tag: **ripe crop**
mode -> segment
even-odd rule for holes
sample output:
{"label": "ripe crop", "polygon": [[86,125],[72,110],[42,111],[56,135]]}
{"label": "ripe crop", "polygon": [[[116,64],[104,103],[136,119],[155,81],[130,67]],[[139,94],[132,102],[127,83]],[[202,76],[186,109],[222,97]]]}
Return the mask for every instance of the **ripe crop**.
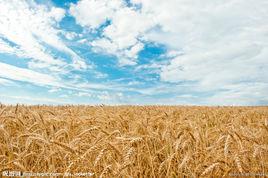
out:
{"label": "ripe crop", "polygon": [[73,173],[81,173],[90,172],[95,174],[91,177],[134,177],[159,178],[180,177],[229,177],[233,174],[249,174],[253,177],[260,175],[264,176],[268,174],[268,107],[200,107],[194,106],[190,107],[178,106],[46,106],[8,106],[0,105],[0,172],[15,170],[25,172]]}

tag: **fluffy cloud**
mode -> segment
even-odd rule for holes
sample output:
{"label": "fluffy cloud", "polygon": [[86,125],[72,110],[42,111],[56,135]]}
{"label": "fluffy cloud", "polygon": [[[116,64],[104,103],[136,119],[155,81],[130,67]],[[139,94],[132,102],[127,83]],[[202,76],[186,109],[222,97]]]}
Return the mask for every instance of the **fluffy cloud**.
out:
{"label": "fluffy cloud", "polygon": [[[160,76],[162,81],[174,83],[183,82],[193,82],[192,86],[196,91],[211,92],[217,92],[206,102],[210,103],[217,103],[216,98],[223,98],[221,104],[224,104],[224,98],[227,104],[231,102],[240,104],[249,103],[255,104],[259,101],[261,95],[267,103],[267,91],[265,86],[268,82],[268,43],[268,27],[266,22],[268,17],[268,4],[265,0],[255,1],[251,0],[247,1],[240,0],[230,1],[212,1],[206,2],[199,0],[168,0],[164,1],[140,0],[133,0],[132,2],[142,5],[141,11],[145,14],[153,14],[159,26],[146,35],[146,39],[167,45],[170,50],[180,51],[180,54],[172,59],[168,65],[162,66]],[[253,91],[259,94],[251,97],[250,95]],[[229,95],[225,97],[219,97],[223,94]],[[220,93],[219,89],[225,91]],[[254,98],[258,101],[253,102]],[[256,87],[249,87],[253,85]]]}
{"label": "fluffy cloud", "polygon": [[[0,70],[1,84],[8,84],[9,80],[17,80],[56,88],[49,91],[54,93],[57,88],[76,91],[81,98],[89,93],[96,100],[122,102],[128,92],[136,93],[141,97],[135,97],[129,102],[143,100],[149,103],[175,103],[179,102],[205,104],[257,104],[268,103],[267,93],[268,75],[268,26],[266,22],[268,18],[268,3],[264,0],[221,0],[215,1],[185,0],[80,0],[75,4],[71,4],[69,10],[39,4],[31,0],[0,0],[0,53],[14,54],[21,58],[28,58],[28,70],[6,64],[0,62]],[[89,66],[71,47],[86,57],[92,58],[85,52],[85,48],[114,55],[118,58],[119,65],[136,65],[125,70],[136,74],[133,81],[141,79],[140,84],[111,81],[112,77],[90,69],[94,68],[104,69],[102,64]],[[164,45],[167,52],[150,61],[141,61],[142,65],[138,65],[139,54],[149,42]],[[78,24],[82,27],[82,33],[78,30],[71,31],[69,27],[76,28],[76,24],[69,22],[67,32],[59,26],[59,22],[65,17],[66,13],[73,16]],[[91,83],[89,75],[94,75],[96,79],[105,78],[104,82]],[[128,81],[123,75],[117,74],[123,80]],[[70,48],[65,44],[63,40],[69,41]],[[112,73],[121,70],[111,68]],[[51,74],[39,73],[47,72],[46,68]],[[86,70],[82,72],[73,70]],[[65,75],[71,71],[70,76]]]}
{"label": "fluffy cloud", "polygon": [[79,24],[84,27],[88,27],[93,30],[99,27],[109,19],[113,17],[114,13],[123,6],[123,2],[120,0],[111,0],[113,1],[107,0],[101,0],[103,1],[97,0],[84,0],[80,1],[76,4],[71,5],[70,9],[70,13],[74,16]]}
{"label": "fluffy cloud", "polygon": [[76,18],[77,23],[92,30],[97,30],[100,26],[105,24],[108,20],[112,24],[105,26],[105,27],[102,33],[102,37],[94,40],[90,45],[97,51],[102,51],[107,53],[112,54],[118,57],[120,65],[135,65],[138,57],[138,53],[142,50],[144,46],[142,41],[145,33],[153,27],[155,23],[150,15],[141,13],[142,12],[137,11],[132,7],[127,6],[126,2],[123,0],[82,0],[75,4],[71,5],[70,9],[70,13]]}
{"label": "fluffy cloud", "polygon": [[251,83],[242,83],[231,85],[226,86],[223,88],[227,88],[223,91],[220,91],[216,93],[212,96],[206,99],[204,99],[203,104],[212,105],[267,105],[268,97],[267,93],[268,89],[268,84],[266,83],[253,82]]}
{"label": "fluffy cloud", "polygon": [[[163,67],[161,77],[163,81],[178,82],[187,80],[196,82],[200,85],[200,89],[223,89],[226,85],[253,81],[268,82],[267,64],[268,54],[267,35],[268,29],[264,22],[266,21],[268,13],[264,13],[268,6],[264,1],[253,1],[249,2],[239,1],[225,1],[227,2],[215,3],[217,2],[199,4],[198,7],[192,6],[193,3],[182,4],[183,9],[190,9],[184,12],[179,10],[176,16],[181,24],[177,24],[174,28],[175,20],[171,23],[162,23],[167,35],[170,33],[182,39],[178,44],[159,38],[161,42],[166,43],[175,48],[182,50],[183,55],[173,59],[168,66]],[[185,15],[189,17],[184,19]]]}
{"label": "fluffy cloud", "polygon": [[263,84],[268,83],[268,43],[268,27],[266,22],[268,18],[268,3],[264,0],[255,1],[231,0],[209,1],[205,2],[200,0],[131,0],[132,6],[120,5],[115,8],[110,6],[106,1],[94,0],[81,0],[78,4],[71,7],[82,14],[84,8],[94,8],[97,4],[101,4],[102,10],[97,10],[98,15],[89,11],[83,14],[83,19],[78,15],[73,13],[79,24],[93,28],[97,28],[107,20],[111,20],[111,24],[104,28],[101,38],[93,41],[91,45],[100,48],[109,53],[114,54],[119,58],[119,63],[126,65],[136,65],[137,55],[143,48],[144,42],[151,41],[167,45],[169,51],[167,55],[176,53],[168,64],[163,64],[160,68],[159,73],[161,81],[173,83],[186,82],[193,82],[192,88],[197,91],[211,92],[211,100],[217,96],[212,93],[220,90],[224,90],[228,91],[230,95],[234,95],[237,100],[246,101],[244,96],[248,87],[239,87],[245,83],[260,86],[253,88],[262,95],[268,95],[263,88]]}
{"label": "fluffy cloud", "polygon": [[0,52],[15,54],[20,57],[28,58],[32,59],[30,66],[38,68],[39,66],[46,67],[49,69],[55,69],[55,71],[60,71],[62,67],[68,65],[64,60],[54,56],[53,54],[49,52],[47,45],[51,46],[59,51],[64,52],[70,55],[73,61],[72,67],[78,70],[83,69],[87,67],[84,61],[73,51],[64,44],[58,35],[59,31],[57,27],[58,22],[65,16],[65,10],[63,9],[52,7],[50,8],[44,5],[37,4],[33,1],[27,0],[18,1],[14,0],[2,0],[0,3],[0,26],[1,24],[0,33]]}

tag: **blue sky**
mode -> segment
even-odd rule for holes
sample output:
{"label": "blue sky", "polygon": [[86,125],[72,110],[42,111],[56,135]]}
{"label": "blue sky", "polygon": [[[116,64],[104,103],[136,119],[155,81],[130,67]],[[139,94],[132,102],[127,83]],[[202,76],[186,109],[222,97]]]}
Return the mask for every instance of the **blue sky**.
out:
{"label": "blue sky", "polygon": [[0,0],[0,102],[4,103],[49,104],[141,104],[198,105],[268,105],[268,28],[267,24],[268,14],[268,4],[266,0],[223,0],[213,1],[191,0],[57,0]]}

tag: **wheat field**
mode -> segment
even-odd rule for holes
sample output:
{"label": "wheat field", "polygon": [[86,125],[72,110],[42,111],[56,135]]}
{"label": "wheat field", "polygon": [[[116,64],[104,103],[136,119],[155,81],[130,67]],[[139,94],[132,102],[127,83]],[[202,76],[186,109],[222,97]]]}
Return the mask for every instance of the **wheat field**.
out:
{"label": "wheat field", "polygon": [[[263,177],[268,176],[268,107],[226,107],[142,106],[24,106],[20,105],[14,106],[0,105],[0,169],[1,173],[8,171],[18,171],[32,173],[63,173],[57,177],[78,177],[78,173],[85,177],[130,178],[152,178],[203,177],[230,177],[234,176],[251,177]],[[84,175],[81,173],[93,173]]]}

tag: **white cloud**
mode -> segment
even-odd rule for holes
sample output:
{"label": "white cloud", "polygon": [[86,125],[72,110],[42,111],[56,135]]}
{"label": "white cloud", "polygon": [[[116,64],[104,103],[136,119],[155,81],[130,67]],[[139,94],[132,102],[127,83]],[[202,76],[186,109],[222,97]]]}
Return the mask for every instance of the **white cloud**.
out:
{"label": "white cloud", "polygon": [[113,104],[117,103],[117,104],[122,102],[125,98],[126,97],[122,94],[124,93],[118,92],[110,93],[106,91],[102,91],[104,92],[100,92],[100,93],[95,95],[102,103]]}
{"label": "white cloud", "polygon": [[97,51],[101,49],[105,52],[112,54],[118,57],[120,65],[135,65],[137,60],[138,54],[143,48],[144,46],[142,43],[143,36],[149,29],[153,27],[155,23],[150,15],[141,13],[132,8],[127,6],[125,1],[121,0],[80,0],[77,4],[73,4],[70,9],[71,14],[76,18],[77,23],[84,27],[87,27],[92,30],[95,30],[103,24],[108,20],[110,20],[111,24],[105,27],[102,34],[103,38],[95,39],[91,44]]}
{"label": "white cloud", "polygon": [[[162,81],[175,83],[180,82],[193,82],[192,88],[196,91],[213,92],[217,93],[212,97],[208,103],[218,103],[214,99],[221,95],[221,98],[228,100],[228,102],[234,101],[238,103],[257,103],[260,99],[259,95],[250,96],[251,91],[258,92],[262,97],[267,96],[268,93],[263,89],[263,85],[268,83],[268,35],[268,26],[266,22],[268,18],[268,5],[267,1],[263,0],[256,1],[252,0],[247,1],[239,0],[232,1],[230,0],[211,1],[193,0],[168,0],[164,1],[158,0],[132,0],[133,3],[138,3],[142,5],[141,11],[145,14],[153,14],[159,26],[145,36],[146,40],[150,40],[167,45],[170,51],[174,50],[179,52],[168,64],[161,67],[160,76]],[[249,89],[248,91],[247,87],[239,87],[245,84],[256,86]],[[226,90],[222,93],[218,90]],[[226,94],[226,97],[220,94]],[[258,101],[253,102],[254,99]]]}
{"label": "white cloud", "polygon": [[59,87],[53,87],[48,90],[49,93],[54,93],[62,91],[61,90],[61,88]]}
{"label": "white cloud", "polygon": [[[221,90],[228,90],[230,95],[235,95],[238,100],[245,101],[241,95],[237,95],[237,93],[245,93],[246,89],[238,86],[245,83],[259,86],[259,87],[252,88],[266,96],[260,86],[264,83],[268,83],[268,27],[267,23],[268,15],[268,4],[266,0],[261,0],[257,1],[253,0],[246,1],[242,0],[223,0],[215,1],[189,0],[132,0],[131,2],[135,4],[140,4],[141,9],[137,10],[131,7],[122,6],[106,16],[104,14],[113,8],[99,0],[91,1],[81,0],[80,3],[87,2],[83,8],[94,7],[94,3],[103,3],[106,10],[100,13],[106,19],[111,20],[111,24],[103,29],[103,37],[92,42],[92,47],[98,47],[111,54],[115,54],[119,58],[119,62],[123,65],[136,65],[137,55],[143,48],[141,40],[152,41],[166,45],[169,50],[166,56],[168,58],[173,58],[168,65],[163,63],[158,71],[163,82],[169,82],[173,83],[182,82],[193,82],[192,88],[197,91],[210,92]],[[82,17],[92,19],[97,18],[98,25],[90,25],[95,28],[104,23],[104,19],[100,20],[93,13],[89,12]],[[80,12],[81,6],[73,5],[73,8]],[[78,15],[73,14],[80,24],[84,25],[79,19]],[[235,91],[228,86],[237,87]]]}
{"label": "white cloud", "polygon": [[[196,80],[205,84],[209,79],[209,75],[222,67],[227,67],[227,71],[218,77],[219,81],[223,81],[227,73],[230,75],[238,73],[238,69],[244,70],[247,69],[247,73],[242,76],[240,74],[236,75],[236,79],[240,80],[247,77],[258,70],[258,66],[263,64],[262,60],[267,59],[265,52],[267,45],[267,30],[268,26],[265,22],[268,17],[267,9],[268,7],[266,0],[261,0],[257,2],[252,0],[246,2],[242,0],[230,1],[216,1],[206,2],[199,0],[168,0],[164,1],[160,0],[132,0],[131,3],[141,4],[141,10],[136,10],[133,8],[122,5],[123,1],[117,6],[112,6],[108,2],[118,2],[120,1],[82,0],[76,5],[72,5],[71,10],[72,14],[80,25],[96,29],[107,20],[111,20],[111,24],[103,29],[103,37],[92,42],[92,46],[102,49],[111,54],[115,54],[119,59],[119,63],[130,65],[136,64],[137,54],[143,49],[143,45],[140,41],[140,39],[162,43],[167,45],[171,50],[177,53],[168,55],[181,55],[171,61],[170,65],[164,67],[161,73],[162,80],[173,82],[184,80]],[[217,77],[213,75],[213,79],[217,81]],[[260,56],[265,57],[260,60]],[[208,70],[211,66],[212,71]],[[240,55],[239,59],[236,57]]]}
{"label": "white cloud", "polygon": [[19,51],[16,47],[13,47],[9,46],[9,44],[0,38],[0,52],[7,53],[22,53],[20,52]]}
{"label": "white cloud", "polygon": [[[39,5],[29,0],[0,0],[0,52],[14,54],[20,57],[31,58],[28,67],[33,70],[19,68],[8,64],[0,63],[0,77],[8,79],[29,82],[39,85],[46,85],[79,91],[78,95],[84,96],[91,90],[99,90],[91,95],[96,99],[108,101],[119,101],[126,96],[115,93],[123,91],[134,91],[148,97],[146,101],[152,101],[150,96],[159,94],[176,93],[177,97],[172,98],[173,103],[178,98],[188,98],[187,102],[192,102],[191,98],[198,98],[201,104],[225,103],[230,104],[256,104],[267,101],[268,65],[268,26],[266,22],[268,18],[268,4],[266,0],[221,0],[213,1],[191,0],[131,0],[130,2],[141,5],[135,7],[127,5],[126,0],[81,0],[76,4],[71,4],[69,12],[83,28],[83,32],[79,34],[64,31],[59,29],[59,23],[66,14],[64,9]],[[71,41],[77,39],[79,43],[88,44],[97,52],[103,52],[117,56],[119,65],[137,65],[138,53],[143,50],[147,42],[153,42],[167,45],[167,53],[158,57],[162,59],[166,57],[166,61],[157,61],[153,59],[148,63],[134,67],[133,71],[145,76],[144,80],[148,81],[153,78],[146,78],[146,74],[159,74],[150,87],[140,89],[113,83],[91,83],[77,73],[78,78],[69,75],[70,82],[64,81],[59,82],[56,76],[61,70],[70,68],[77,70],[93,69],[93,66],[88,66],[85,61],[64,43],[60,35]],[[69,65],[64,59],[56,57],[46,46],[51,46],[57,50],[70,55],[73,61]],[[56,72],[52,75],[36,72],[35,69],[47,69]],[[88,33],[97,32],[102,34],[93,39]],[[101,73],[91,72],[98,78],[107,77]],[[172,101],[167,98],[167,102]]]}
{"label": "white cloud", "polygon": [[68,31],[61,31],[61,32],[65,37],[66,39],[70,40],[74,40],[75,38],[80,36],[82,34],[78,34],[74,32]]}
{"label": "white cloud", "polygon": [[69,95],[65,94],[62,94],[58,96],[61,98],[69,98]]}
{"label": "white cloud", "polygon": [[92,94],[84,92],[78,92],[76,95],[80,97],[92,97]]}
{"label": "white cloud", "polygon": [[[165,43],[174,48],[181,49],[184,54],[173,59],[170,64],[162,68],[161,77],[162,81],[176,82],[185,81],[196,81],[199,85],[200,90],[224,89],[226,85],[248,81],[247,82],[255,81],[268,82],[267,64],[268,60],[268,47],[267,43],[268,39],[268,26],[264,24],[268,16],[268,12],[264,10],[268,8],[268,4],[264,1],[244,1],[238,0],[236,1],[227,1],[199,3],[193,3],[193,1],[188,1],[188,3],[183,3],[179,0],[181,6],[177,5],[179,9],[175,10],[170,9],[171,13],[175,13],[173,18],[164,16],[170,20],[161,21],[161,10],[159,13],[161,23],[165,32],[161,32],[157,39],[160,42]],[[175,42],[166,38],[160,38],[163,33],[163,36],[171,34],[177,39],[182,39]],[[158,34],[154,34],[148,37],[153,39]]]}
{"label": "white cloud", "polygon": [[2,63],[0,61],[0,77],[18,81],[28,82],[33,83],[39,85],[45,85],[60,86],[59,82],[55,78],[55,77],[45,74],[40,73],[27,69],[16,67],[8,64]]}
{"label": "white cloud", "polygon": [[135,9],[124,7],[126,8],[122,8],[115,13],[112,19],[112,23],[104,29],[104,35],[108,38],[114,43],[118,46],[118,49],[126,49],[134,45],[138,42],[140,36],[141,36],[155,24],[151,18],[150,20],[150,16],[146,15],[134,10]]}
{"label": "white cloud", "polygon": [[267,105],[268,99],[267,90],[268,92],[268,84],[266,83],[262,83],[254,82],[256,83],[246,84],[245,83],[226,86],[224,87],[228,89],[229,90],[221,91],[216,93],[212,96],[206,99],[203,104],[212,105]]}
{"label": "white cloud", "polygon": [[92,83],[77,81],[67,81],[63,80],[59,77],[53,74],[50,75],[48,74],[37,72],[29,69],[17,67],[15,66],[0,62],[0,79],[2,78],[12,80],[26,82],[37,85],[42,86],[49,86],[53,88],[48,91],[51,92],[55,92],[60,90],[60,88],[79,91],[84,92],[82,91],[87,92],[91,89],[99,90],[110,89],[115,89],[114,87],[109,84],[102,84]]}
{"label": "white cloud", "polygon": [[60,21],[62,20],[65,15],[65,10],[64,9],[52,7],[49,13],[51,17],[55,19],[55,21],[59,22]]}
{"label": "white cloud", "polygon": [[123,6],[123,4],[121,0],[111,0],[113,1],[107,0],[83,0],[81,1],[80,1],[76,4],[72,4],[70,8],[70,13],[74,16],[76,17],[76,21],[82,26],[84,27],[88,27],[93,30],[97,28],[104,23],[109,19],[112,17],[116,10],[117,10]]}
{"label": "white cloud", "polygon": [[6,103],[13,104],[21,103],[24,104],[31,104],[29,105],[36,104],[67,104],[70,103],[66,101],[59,98],[53,99],[55,98],[48,98],[29,96],[12,96],[2,95],[0,94],[1,101],[3,101],[6,105]]}
{"label": "white cloud", "polygon": [[9,80],[2,78],[0,78],[0,87],[1,85],[4,86],[10,86],[17,85],[15,83]]}
{"label": "white cloud", "polygon": [[[32,67],[38,67],[40,63],[47,66],[54,66],[47,69],[54,69],[59,72],[62,68],[62,66],[66,66],[68,64],[63,59],[56,57],[48,51],[46,46],[44,44],[50,45],[51,46],[62,52],[64,52],[70,55],[73,61],[73,67],[76,69],[85,69],[86,65],[84,61],[74,52],[64,44],[58,35],[59,31],[57,28],[58,23],[65,15],[65,10],[60,8],[56,8],[54,7],[50,8],[44,5],[37,4],[33,1],[21,0],[22,1],[12,0],[2,0],[0,3],[0,39],[3,38],[0,42],[0,52],[7,53],[15,54],[21,57],[30,58],[32,59],[31,64]],[[3,40],[7,40],[12,43],[12,45],[6,42]],[[77,65],[78,62],[81,65]],[[35,63],[36,65],[32,64]]]}

